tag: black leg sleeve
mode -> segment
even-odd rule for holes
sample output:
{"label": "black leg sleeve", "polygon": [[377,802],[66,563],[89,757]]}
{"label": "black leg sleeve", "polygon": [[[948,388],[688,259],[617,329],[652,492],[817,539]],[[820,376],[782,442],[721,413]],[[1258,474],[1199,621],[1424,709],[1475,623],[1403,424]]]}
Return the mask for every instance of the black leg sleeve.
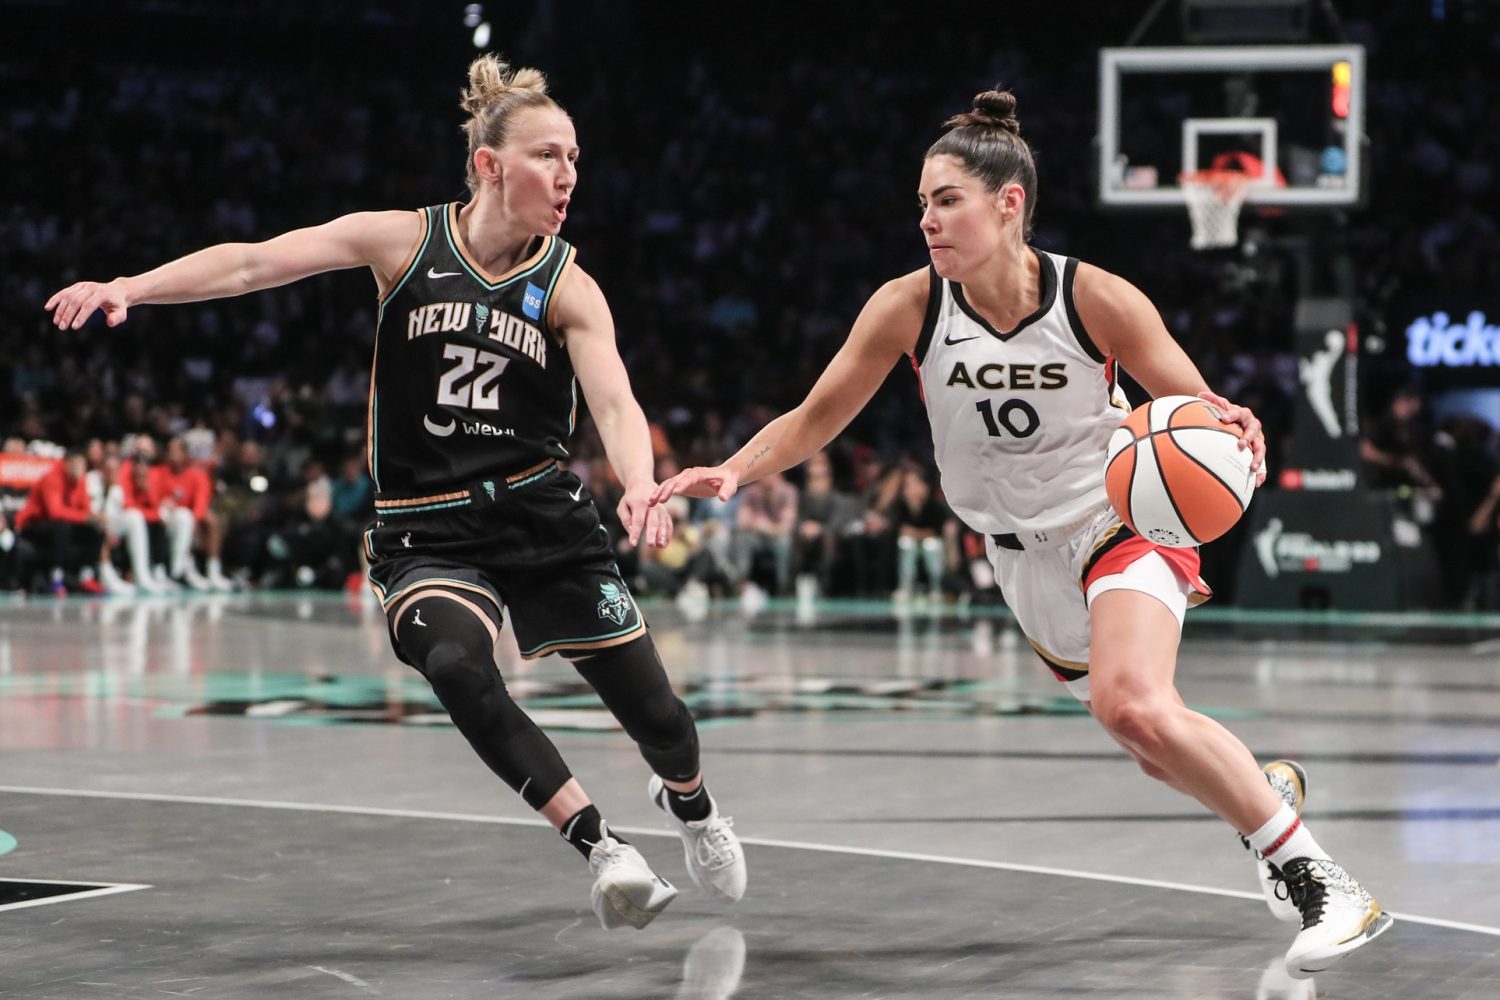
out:
{"label": "black leg sleeve", "polygon": [[493,658],[493,648],[489,631],[473,611],[453,599],[432,595],[399,606],[400,621],[392,623],[403,653],[424,674],[446,711],[481,759],[534,809],[542,808],[572,776],[554,745],[510,697]]}
{"label": "black leg sleeve", "polygon": [[587,659],[575,662],[575,667],[636,742],[644,759],[657,775],[670,781],[688,781],[700,772],[699,744],[694,721],[688,709],[673,691],[650,634],[628,643],[603,649]]}

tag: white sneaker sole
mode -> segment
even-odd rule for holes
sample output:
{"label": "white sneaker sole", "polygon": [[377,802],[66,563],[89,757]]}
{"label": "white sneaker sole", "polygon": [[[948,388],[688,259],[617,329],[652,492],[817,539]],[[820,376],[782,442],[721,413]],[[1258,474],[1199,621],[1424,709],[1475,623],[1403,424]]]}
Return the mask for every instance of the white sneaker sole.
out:
{"label": "white sneaker sole", "polygon": [[664,883],[638,884],[630,886],[596,883],[591,893],[593,907],[604,929],[608,930],[627,925],[640,929],[648,925],[678,894],[676,888]]}
{"label": "white sneaker sole", "polygon": [[1381,912],[1361,931],[1347,940],[1326,948],[1316,950],[1295,958],[1287,955],[1286,972],[1295,979],[1305,979],[1324,971],[1344,957],[1355,951],[1390,929],[1395,920],[1389,913]]}

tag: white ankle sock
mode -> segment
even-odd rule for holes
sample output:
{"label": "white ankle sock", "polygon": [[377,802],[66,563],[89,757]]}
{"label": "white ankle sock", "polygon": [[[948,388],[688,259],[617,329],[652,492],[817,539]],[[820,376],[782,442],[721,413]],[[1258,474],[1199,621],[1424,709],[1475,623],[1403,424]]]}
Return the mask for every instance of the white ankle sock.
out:
{"label": "white ankle sock", "polygon": [[1252,848],[1279,869],[1295,858],[1329,859],[1329,855],[1321,848],[1291,807],[1283,803],[1278,812],[1260,828],[1247,836]]}

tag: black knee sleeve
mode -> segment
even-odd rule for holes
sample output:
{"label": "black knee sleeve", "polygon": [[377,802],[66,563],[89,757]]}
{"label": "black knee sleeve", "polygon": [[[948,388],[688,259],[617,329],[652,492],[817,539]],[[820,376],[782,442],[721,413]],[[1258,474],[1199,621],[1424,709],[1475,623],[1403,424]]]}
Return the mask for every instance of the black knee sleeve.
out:
{"label": "black knee sleeve", "polygon": [[688,709],[673,691],[651,637],[647,635],[621,646],[606,648],[585,660],[575,661],[575,666],[639,747],[642,756],[657,775],[672,781],[688,781],[699,772],[699,744],[694,721]]}
{"label": "black knee sleeve", "polygon": [[431,595],[402,605],[400,621],[392,624],[403,655],[422,672],[453,721],[485,763],[535,810],[543,807],[572,776],[554,746],[509,695],[493,659],[493,648],[489,631],[473,611],[453,599]]}

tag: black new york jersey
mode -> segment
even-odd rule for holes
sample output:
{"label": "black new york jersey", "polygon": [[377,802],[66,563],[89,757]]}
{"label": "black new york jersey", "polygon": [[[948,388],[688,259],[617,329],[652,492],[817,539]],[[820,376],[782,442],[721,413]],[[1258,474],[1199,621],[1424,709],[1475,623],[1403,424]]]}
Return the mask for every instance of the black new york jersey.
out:
{"label": "black new york jersey", "polygon": [[457,491],[487,477],[501,476],[567,456],[566,444],[576,418],[577,386],[569,355],[547,322],[549,308],[574,258],[574,247],[556,237],[539,237],[528,259],[504,275],[488,275],[469,255],[456,236],[458,203],[423,209],[423,233],[417,254],[381,305],[378,319],[368,426],[368,458],[378,497],[411,498]]}

